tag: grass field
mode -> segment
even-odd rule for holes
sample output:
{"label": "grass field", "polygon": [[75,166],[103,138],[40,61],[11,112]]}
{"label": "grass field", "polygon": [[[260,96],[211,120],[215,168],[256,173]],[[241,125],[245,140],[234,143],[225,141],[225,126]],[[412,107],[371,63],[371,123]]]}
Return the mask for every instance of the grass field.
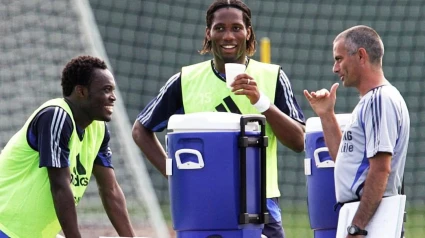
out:
{"label": "grass field", "polygon": [[[282,215],[283,223],[286,235],[286,238],[314,238],[313,232],[310,228],[309,219],[306,205],[302,203],[298,203],[295,205],[282,205]],[[407,221],[405,224],[405,238],[420,238],[425,237],[425,207],[409,207],[407,214]],[[171,218],[169,211],[164,211],[165,217],[171,228],[172,226]]]}
{"label": "grass field", "polygon": [[[286,238],[313,238],[313,232],[310,228],[309,219],[306,206],[301,203],[297,203],[297,205],[282,205],[282,215],[286,236]],[[425,237],[425,207],[421,206],[411,207],[408,210],[407,221],[405,224],[405,231],[406,229],[405,238],[420,238]],[[83,237],[97,237],[101,235],[106,236],[116,236],[116,232],[109,223],[105,226],[91,225],[81,226]],[[156,238],[151,228],[146,227],[142,227],[135,221],[134,226],[136,234]],[[173,230],[169,206],[162,206],[164,215],[169,227],[171,237],[175,237],[175,233]]]}
{"label": "grass field", "polygon": [[[302,202],[298,202],[294,204],[281,204],[283,223],[286,235],[286,238],[313,238],[313,232],[310,228],[309,219],[307,211],[307,206]],[[420,238],[425,237],[425,206],[418,206],[414,207],[410,206],[407,212],[407,221],[405,224],[405,238]],[[84,222],[81,223],[81,231],[84,237],[115,236],[117,235],[109,220],[106,224],[102,225],[96,222],[89,225]],[[150,228],[141,226],[133,216],[133,225],[137,235],[155,238],[154,231]],[[170,206],[163,206],[162,208],[164,216],[169,227],[171,237],[175,237],[175,232],[173,231],[170,213]],[[103,216],[107,216],[102,209],[97,212]]]}
{"label": "grass field", "polygon": [[[310,227],[306,206],[298,205],[296,206],[282,206],[282,214],[285,228],[286,238],[313,238],[313,232]],[[420,238],[425,237],[425,207],[412,207],[408,209],[407,216],[407,221],[405,224],[405,238]]]}

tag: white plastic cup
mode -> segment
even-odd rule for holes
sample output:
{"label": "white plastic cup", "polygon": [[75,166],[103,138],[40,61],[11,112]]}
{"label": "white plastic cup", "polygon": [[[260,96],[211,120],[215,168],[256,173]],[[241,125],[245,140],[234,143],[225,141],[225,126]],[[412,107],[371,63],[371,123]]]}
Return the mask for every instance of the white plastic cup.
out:
{"label": "white plastic cup", "polygon": [[233,63],[225,63],[225,69],[226,81],[226,85],[228,88],[232,88],[231,85],[234,81],[236,76],[245,72],[246,68],[246,66],[245,64]]}

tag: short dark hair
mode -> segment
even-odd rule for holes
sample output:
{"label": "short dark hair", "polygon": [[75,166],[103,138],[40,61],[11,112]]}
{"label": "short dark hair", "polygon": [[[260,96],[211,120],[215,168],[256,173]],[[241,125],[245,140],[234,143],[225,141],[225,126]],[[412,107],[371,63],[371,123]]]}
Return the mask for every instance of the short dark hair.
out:
{"label": "short dark hair", "polygon": [[[252,56],[256,50],[256,41],[254,32],[251,21],[251,11],[249,7],[243,2],[239,0],[215,0],[209,7],[207,11],[206,18],[206,22],[207,28],[211,29],[212,24],[214,15],[215,12],[219,9],[227,7],[232,7],[241,10],[243,13],[243,20],[247,28],[251,26],[251,37],[247,40],[247,44],[246,52],[248,56]],[[202,50],[198,51],[202,54],[205,54],[211,52],[211,42],[205,36]]]}
{"label": "short dark hair", "polygon": [[370,63],[381,63],[384,53],[384,46],[382,41],[380,37],[376,31],[372,28],[364,25],[359,25],[350,28],[342,32],[335,38],[334,42],[340,39],[345,39],[345,46],[349,54],[352,55],[356,53],[359,48],[364,48],[368,54],[370,59]]}
{"label": "short dark hair", "polygon": [[92,79],[91,77],[93,72],[95,68],[103,69],[107,69],[105,62],[98,58],[90,56],[79,56],[75,58],[68,62],[62,72],[62,76],[61,80],[62,90],[63,96],[70,96],[76,85],[82,85],[86,86],[90,85]]}

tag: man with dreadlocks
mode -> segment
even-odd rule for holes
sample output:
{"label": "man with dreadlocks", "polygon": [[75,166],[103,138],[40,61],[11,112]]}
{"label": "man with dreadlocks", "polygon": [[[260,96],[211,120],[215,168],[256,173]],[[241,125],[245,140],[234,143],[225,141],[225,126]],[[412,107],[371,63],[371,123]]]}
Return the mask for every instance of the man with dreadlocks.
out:
{"label": "man with dreadlocks", "polygon": [[[266,132],[270,142],[267,151],[267,207],[271,217],[270,222],[264,226],[263,234],[268,237],[284,237],[278,200],[280,193],[278,186],[277,159],[277,140],[294,151],[301,152],[304,148],[304,116],[293,94],[289,80],[280,66],[258,62],[250,58],[255,53],[256,47],[255,35],[251,22],[251,11],[241,0],[215,0],[208,9],[206,16],[206,29],[203,47],[201,54],[212,53],[213,59],[189,66],[183,67],[180,72],[172,76],[158,94],[143,110],[139,115],[133,126],[133,137],[136,143],[155,167],[165,176],[165,164],[167,156],[153,132],[162,131],[167,125],[168,119],[174,114],[216,111],[226,111],[222,101],[226,101],[228,112],[243,114],[263,114],[267,119]],[[225,63],[238,63],[247,65],[246,72],[236,77],[231,89],[226,87]]]}

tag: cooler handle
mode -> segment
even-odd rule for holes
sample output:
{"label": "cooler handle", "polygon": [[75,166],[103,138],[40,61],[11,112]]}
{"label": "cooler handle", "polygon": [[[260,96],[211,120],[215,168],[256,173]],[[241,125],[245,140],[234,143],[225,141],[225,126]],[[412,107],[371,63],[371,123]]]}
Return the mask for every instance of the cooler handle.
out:
{"label": "cooler handle", "polygon": [[[266,119],[264,115],[242,115],[240,119],[240,128],[239,145],[240,154],[239,152],[240,166],[240,205],[239,224],[246,224],[250,223],[259,224],[265,224],[269,223],[269,214],[267,210],[266,203],[266,149],[268,145],[268,138],[266,135]],[[260,214],[249,214],[247,211],[247,180],[246,176],[247,158],[246,153],[247,147],[259,147],[260,149]],[[250,122],[258,122],[261,129],[259,138],[252,141],[246,134],[245,126]]]}
{"label": "cooler handle", "polygon": [[[204,167],[204,161],[202,155],[199,151],[192,149],[180,149],[175,152],[175,156],[178,170],[179,169],[200,169]],[[185,153],[196,155],[198,160],[197,164],[196,162],[189,161],[184,163],[181,163],[180,155]]]}
{"label": "cooler handle", "polygon": [[316,165],[317,168],[331,168],[335,166],[333,160],[329,160],[323,161],[321,162],[319,157],[319,153],[324,152],[329,152],[328,148],[326,147],[319,147],[321,148],[317,148],[314,152],[314,158]]}

